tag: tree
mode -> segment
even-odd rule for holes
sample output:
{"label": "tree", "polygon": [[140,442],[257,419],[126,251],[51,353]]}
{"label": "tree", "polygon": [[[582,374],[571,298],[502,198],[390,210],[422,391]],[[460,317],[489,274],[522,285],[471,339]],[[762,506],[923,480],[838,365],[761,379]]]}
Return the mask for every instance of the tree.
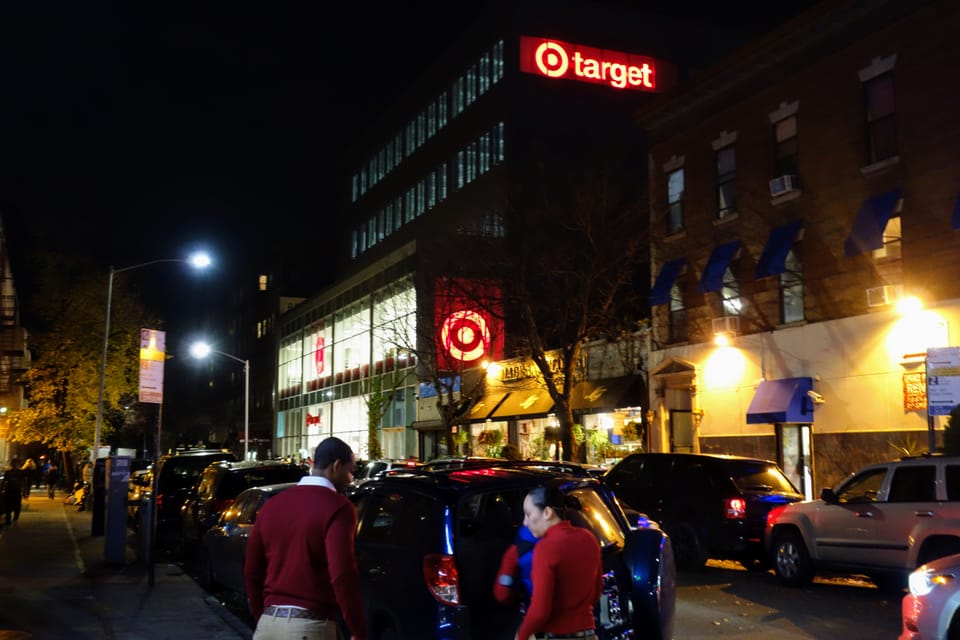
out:
{"label": "tree", "polygon": [[[554,401],[564,459],[583,459],[574,435],[574,422],[570,401],[572,391],[581,374],[582,345],[593,339],[615,339],[635,329],[646,312],[634,295],[634,279],[643,277],[647,248],[646,196],[643,192],[645,170],[640,162],[633,162],[628,149],[617,140],[608,140],[564,151],[543,147],[530,166],[539,167],[539,175],[516,181],[522,186],[511,200],[516,205],[507,211],[507,255],[511,277],[505,281],[511,306],[506,315],[514,321],[508,335],[516,336],[515,352],[531,359],[539,369],[545,387]],[[541,185],[539,191],[531,192],[526,185]],[[586,161],[577,164],[577,155]]]}
{"label": "tree", "polygon": [[[28,400],[28,407],[11,414],[8,436],[13,442],[38,442],[65,452],[79,453],[93,446],[98,398],[107,282],[90,265],[59,255],[46,254],[39,257],[37,294],[28,303],[36,326],[31,335],[31,351],[36,354],[30,368],[22,377]],[[104,408],[101,438],[104,442],[115,429],[124,425],[128,411],[124,408],[136,401],[139,378],[139,330],[144,326],[157,326],[119,277],[114,284],[111,325],[105,382]]]}
{"label": "tree", "polygon": [[947,455],[956,455],[960,454],[960,404],[951,410],[948,420],[943,433],[943,452]]}

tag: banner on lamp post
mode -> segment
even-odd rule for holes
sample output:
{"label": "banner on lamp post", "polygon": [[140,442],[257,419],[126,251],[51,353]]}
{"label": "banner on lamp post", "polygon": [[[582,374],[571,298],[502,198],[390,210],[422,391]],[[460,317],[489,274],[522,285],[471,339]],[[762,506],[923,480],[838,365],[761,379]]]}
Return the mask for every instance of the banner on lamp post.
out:
{"label": "banner on lamp post", "polygon": [[140,364],[139,401],[143,403],[151,403],[162,404],[163,392],[163,380],[165,353],[165,332],[151,329],[141,329],[140,340]]}

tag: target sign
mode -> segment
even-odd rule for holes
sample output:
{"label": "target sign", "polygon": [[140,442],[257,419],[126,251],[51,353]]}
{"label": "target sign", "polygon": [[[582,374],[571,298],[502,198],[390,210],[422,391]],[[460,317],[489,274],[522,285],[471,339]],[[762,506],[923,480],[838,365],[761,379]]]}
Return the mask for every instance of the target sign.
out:
{"label": "target sign", "polygon": [[452,357],[464,362],[470,362],[480,359],[486,354],[490,344],[490,332],[487,322],[483,316],[476,312],[468,310],[461,310],[449,314],[443,322],[441,330],[441,342],[444,348]]}
{"label": "target sign", "polygon": [[315,361],[315,369],[317,375],[322,375],[325,368],[325,356],[324,352],[325,344],[325,338],[322,336],[318,336],[316,341],[314,357]]}

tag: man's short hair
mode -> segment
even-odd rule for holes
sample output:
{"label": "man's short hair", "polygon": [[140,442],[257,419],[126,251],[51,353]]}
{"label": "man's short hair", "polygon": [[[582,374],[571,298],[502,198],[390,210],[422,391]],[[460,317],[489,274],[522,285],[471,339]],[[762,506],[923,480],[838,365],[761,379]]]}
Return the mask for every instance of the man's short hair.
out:
{"label": "man's short hair", "polygon": [[328,437],[319,443],[315,450],[313,464],[314,468],[320,470],[325,469],[331,465],[338,459],[344,464],[349,464],[353,459],[353,452],[351,448],[347,443],[336,437]]}

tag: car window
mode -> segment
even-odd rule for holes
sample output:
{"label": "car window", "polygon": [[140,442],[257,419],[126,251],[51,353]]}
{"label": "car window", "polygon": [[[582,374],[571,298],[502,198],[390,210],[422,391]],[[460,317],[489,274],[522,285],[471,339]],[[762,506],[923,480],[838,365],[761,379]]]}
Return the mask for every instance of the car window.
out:
{"label": "car window", "polygon": [[202,474],[198,488],[197,493],[200,498],[208,498],[212,496],[217,472],[217,468],[206,468]]}
{"label": "car window", "polygon": [[602,548],[612,545],[623,546],[625,540],[623,528],[600,494],[595,490],[588,488],[581,488],[573,491],[569,494],[579,502],[579,509],[568,506],[566,515],[573,525],[583,527],[591,531],[597,538]]}
{"label": "car window", "polygon": [[932,465],[908,465],[896,467],[893,472],[888,498],[888,502],[927,502],[936,501],[936,467]]}
{"label": "car window", "polygon": [[523,519],[522,503],[526,493],[526,488],[501,491],[476,493],[463,498],[458,512],[458,529],[464,540],[474,536],[482,538],[510,540]]}
{"label": "car window", "polygon": [[744,463],[734,468],[732,475],[734,481],[740,491],[763,491],[776,492],[799,493],[779,467],[773,465],[758,463]]}
{"label": "car window", "polygon": [[945,466],[945,478],[947,493],[947,499],[951,501],[956,501],[960,500],[960,465],[951,464]]}
{"label": "car window", "polygon": [[864,471],[851,478],[841,485],[836,494],[840,504],[853,503],[867,503],[876,501],[887,471],[885,466]]}
{"label": "car window", "polygon": [[255,524],[256,516],[262,503],[262,495],[258,492],[251,492],[242,496],[242,500],[238,500],[233,509],[238,513],[237,524],[246,525],[250,525]]}
{"label": "car window", "polygon": [[436,502],[422,495],[392,492],[368,497],[362,509],[362,518],[358,524],[357,541],[369,544],[387,544],[399,546],[419,546],[418,543],[435,537],[430,535],[432,529],[440,526],[435,522]]}

